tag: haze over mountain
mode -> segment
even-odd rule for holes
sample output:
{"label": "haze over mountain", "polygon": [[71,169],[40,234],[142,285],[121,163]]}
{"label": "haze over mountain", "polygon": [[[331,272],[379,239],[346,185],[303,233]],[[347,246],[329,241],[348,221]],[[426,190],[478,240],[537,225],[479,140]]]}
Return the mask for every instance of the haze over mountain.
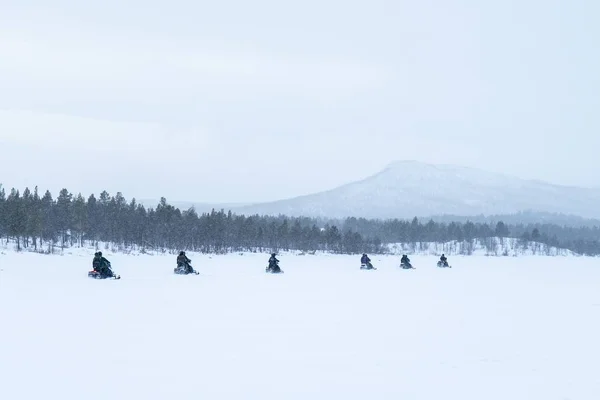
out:
{"label": "haze over mountain", "polygon": [[[373,176],[326,191],[288,199],[256,204],[242,203],[217,204],[186,201],[167,201],[172,205],[184,209],[193,207],[200,213],[222,208],[240,214],[280,215],[316,217],[332,219],[358,217],[379,219],[396,218],[432,218],[439,221],[461,221],[467,219],[481,221],[492,220],[507,220],[526,223],[542,222],[576,226],[599,226],[600,210],[600,188],[587,188],[558,185],[540,181],[520,179],[516,177],[453,165],[435,165],[412,161],[397,161]],[[157,200],[146,199],[139,201],[149,207],[156,207]]]}
{"label": "haze over mountain", "polygon": [[376,218],[405,218],[450,215],[459,216],[511,214],[528,211],[574,215],[586,218],[600,218],[600,189],[562,186],[539,181],[534,181],[453,165],[434,165],[411,161],[399,161],[391,164],[382,171],[370,177],[323,192],[279,201],[242,206],[226,207],[237,213],[244,214],[284,215],[335,218],[355,217]]}

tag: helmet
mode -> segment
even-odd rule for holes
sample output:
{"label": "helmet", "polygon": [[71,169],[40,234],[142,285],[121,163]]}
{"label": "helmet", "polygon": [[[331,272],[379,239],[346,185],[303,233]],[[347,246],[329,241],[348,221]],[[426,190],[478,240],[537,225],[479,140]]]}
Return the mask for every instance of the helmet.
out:
{"label": "helmet", "polygon": [[184,251],[180,251],[179,255],[183,256],[184,254],[185,256],[185,252]]}
{"label": "helmet", "polygon": [[102,252],[100,250],[97,254],[98,256],[102,256]]}
{"label": "helmet", "polygon": [[274,257],[276,256],[276,253],[271,253],[271,256]]}

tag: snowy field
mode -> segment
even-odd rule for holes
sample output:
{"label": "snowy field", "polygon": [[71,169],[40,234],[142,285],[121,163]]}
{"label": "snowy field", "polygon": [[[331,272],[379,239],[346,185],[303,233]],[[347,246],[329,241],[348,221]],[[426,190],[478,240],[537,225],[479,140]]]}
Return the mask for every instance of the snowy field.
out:
{"label": "snowy field", "polygon": [[200,276],[173,276],[174,256],[108,256],[121,280],[98,281],[87,278],[91,255],[48,256],[7,251],[0,255],[0,399],[123,400],[188,399],[291,399],[572,400],[600,400],[600,259],[570,257],[451,257],[452,269],[437,269],[434,257],[411,257],[416,270],[398,270],[399,257],[372,257],[377,271],[359,271],[359,257],[335,256],[280,256],[283,275],[265,275],[266,255],[191,256]]}

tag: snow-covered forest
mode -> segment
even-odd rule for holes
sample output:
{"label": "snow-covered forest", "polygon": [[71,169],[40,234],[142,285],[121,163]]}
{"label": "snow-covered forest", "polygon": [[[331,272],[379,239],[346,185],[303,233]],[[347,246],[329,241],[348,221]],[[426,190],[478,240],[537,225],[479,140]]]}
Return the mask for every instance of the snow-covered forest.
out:
{"label": "snow-covered forest", "polygon": [[12,189],[8,194],[0,186],[0,237],[5,244],[14,242],[17,248],[50,253],[72,246],[96,246],[100,243],[110,243],[113,248],[123,251],[134,247],[143,251],[174,251],[182,249],[205,253],[223,253],[245,251],[269,251],[273,250],[324,251],[343,254],[370,253],[387,253],[400,249],[411,253],[436,252],[470,255],[478,251],[491,255],[545,254],[550,255],[564,254],[557,249],[565,249],[577,254],[588,255],[600,255],[600,229],[587,227],[575,228],[546,224],[510,225],[499,221],[495,223],[452,222],[448,223],[414,220],[370,220],[353,218],[337,221],[298,217],[243,216],[222,210],[199,214],[193,209],[181,210],[169,204],[164,197],[154,209],[140,204],[134,199],[127,201],[120,192],[113,196],[103,190],[97,198],[94,194],[87,197],[63,189],[56,198],[48,191],[41,195],[37,187],[33,191]]}

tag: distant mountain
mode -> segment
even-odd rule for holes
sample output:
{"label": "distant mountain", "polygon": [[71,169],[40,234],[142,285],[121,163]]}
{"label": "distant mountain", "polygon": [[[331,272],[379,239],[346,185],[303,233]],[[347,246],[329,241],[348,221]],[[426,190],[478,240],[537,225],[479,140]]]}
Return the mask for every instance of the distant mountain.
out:
{"label": "distant mountain", "polygon": [[[210,213],[214,209],[218,211],[222,209],[227,210],[231,210],[250,205],[247,203],[224,203],[220,204],[216,203],[204,203],[188,201],[172,201],[168,200],[167,203],[181,210],[187,210],[193,207],[198,214],[206,213]],[[147,208],[156,208],[160,201],[151,199],[142,199],[137,202],[143,205]]]}
{"label": "distant mountain", "polygon": [[514,214],[524,212],[573,215],[585,218],[600,218],[600,189],[594,189],[562,186],[538,181],[526,180],[464,167],[449,165],[433,165],[410,161],[394,162],[374,176],[327,191],[280,201],[235,207],[231,207],[232,211],[239,214],[282,215],[332,218],[359,217],[378,219],[424,217],[448,215],[458,216]]}

